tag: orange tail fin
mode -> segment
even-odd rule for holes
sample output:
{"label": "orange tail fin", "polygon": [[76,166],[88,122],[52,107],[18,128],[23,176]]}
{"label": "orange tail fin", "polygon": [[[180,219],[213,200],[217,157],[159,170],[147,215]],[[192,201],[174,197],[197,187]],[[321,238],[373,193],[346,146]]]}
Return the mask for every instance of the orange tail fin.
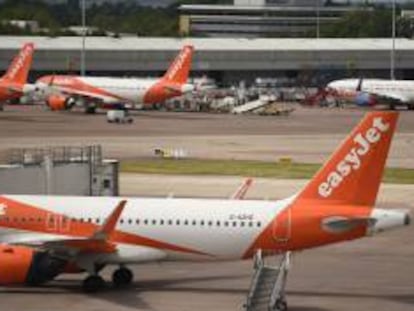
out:
{"label": "orange tail fin", "polygon": [[334,201],[343,204],[362,205],[371,206],[375,204],[376,199],[393,135],[398,118],[398,113],[394,112],[386,112],[372,112],[367,114],[363,120],[359,123],[326,163],[319,171],[299,195],[298,198],[305,199],[314,199]]}
{"label": "orange tail fin", "polygon": [[191,67],[193,53],[194,47],[190,45],[185,45],[181,51],[170,66],[163,78],[165,80],[169,82],[173,82],[177,83],[182,84],[186,83]]}
{"label": "orange tail fin", "polygon": [[21,84],[25,84],[27,81],[28,75],[32,62],[33,55],[34,49],[34,43],[26,43],[22,48],[17,56],[13,60],[11,64],[5,74],[3,78],[6,80],[14,82]]}

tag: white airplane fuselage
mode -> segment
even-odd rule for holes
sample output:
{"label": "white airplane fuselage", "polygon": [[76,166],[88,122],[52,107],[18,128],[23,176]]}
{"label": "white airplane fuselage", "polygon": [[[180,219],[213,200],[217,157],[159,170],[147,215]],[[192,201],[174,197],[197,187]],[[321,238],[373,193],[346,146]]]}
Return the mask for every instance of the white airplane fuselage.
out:
{"label": "white airplane fuselage", "polygon": [[[332,82],[327,85],[328,89],[334,90],[337,95],[342,98],[353,100],[359,92],[364,92],[370,94],[376,94],[381,97],[387,97],[387,93],[393,99],[401,98],[401,102],[414,102],[414,81],[408,80],[398,80],[376,79],[362,79],[362,84],[360,79],[344,79],[342,80],[337,80]],[[360,83],[360,90],[357,89]]]}
{"label": "white airplane fuselage", "polygon": [[[128,202],[117,225],[116,230],[136,236],[148,238],[182,248],[188,249],[188,251],[178,251],[155,245],[151,247],[120,242],[118,246],[118,252],[114,255],[103,257],[105,262],[115,261],[136,262],[155,260],[186,260],[241,259],[250,245],[254,243],[255,239],[289,203],[291,199],[276,202],[231,200],[178,199],[138,198],[125,198]],[[19,196],[7,195],[6,198],[33,206],[39,206],[53,214],[63,214],[69,219],[74,219],[78,222],[94,224],[100,226],[120,199],[115,197],[91,197]],[[63,225],[60,219],[55,219],[52,224],[47,217],[39,221],[43,227],[42,232],[29,231],[2,227],[0,231],[0,241],[4,243],[17,244],[29,241],[46,239],[62,235],[62,238],[75,237],[73,222],[68,222]],[[0,218],[0,224],[5,224],[4,219]],[[29,224],[29,219],[25,219]]]}
{"label": "white airplane fuselage", "polygon": [[[128,103],[135,104],[146,104],[149,92],[158,86],[158,95],[155,91],[155,96],[159,96],[161,101],[164,94],[162,79],[152,78],[124,78],[102,77],[94,77],[48,76],[36,83],[39,89],[48,91],[47,89],[49,81],[52,80],[53,88],[50,92],[56,92],[56,90],[63,94],[78,96],[101,99],[104,104]],[[190,84],[178,85],[179,93],[183,94],[192,90],[193,86]],[[47,96],[48,94],[43,94]]]}
{"label": "white airplane fuselage", "polygon": [[[124,78],[102,77],[82,77],[78,79],[86,84],[105,91],[108,95],[104,103],[116,103],[123,100],[130,103],[139,104],[144,104],[144,97],[148,90],[158,82],[159,82],[159,79],[151,78],[146,79],[140,78]],[[62,91],[68,88],[65,86],[61,86]],[[110,96],[109,94],[113,94],[115,96]]]}
{"label": "white airplane fuselage", "polygon": [[[227,200],[202,199],[124,198],[127,204],[116,226],[117,233],[113,241],[117,244],[117,252],[99,255],[97,262],[104,264],[134,263],[164,260],[232,260],[252,257],[251,249],[260,235],[269,229],[270,235],[266,237],[272,245],[271,251],[277,253],[279,243],[281,252],[286,246],[291,234],[301,226],[300,220],[295,220],[293,228],[290,218],[284,223],[274,221],[291,204],[295,197],[279,201]],[[27,243],[83,237],[89,229],[90,234],[105,221],[121,198],[113,197],[83,197],[15,195],[1,196],[3,211],[16,202],[21,206],[28,209],[23,216],[10,214],[0,217],[0,242],[10,244],[27,244]],[[386,211],[390,219],[377,223],[382,229],[403,225],[405,214]],[[311,247],[326,244],[316,235],[313,242],[309,236],[306,247]],[[382,210],[374,209],[368,212],[379,219],[384,216]],[[358,208],[354,208],[349,212],[359,214]],[[305,230],[308,218],[303,220],[303,229]],[[342,237],[338,235],[338,239],[350,239],[346,234]],[[290,226],[282,230],[278,226]],[[39,206],[44,213],[39,213]],[[362,236],[368,232],[362,231]],[[361,207],[361,214],[365,212]]]}

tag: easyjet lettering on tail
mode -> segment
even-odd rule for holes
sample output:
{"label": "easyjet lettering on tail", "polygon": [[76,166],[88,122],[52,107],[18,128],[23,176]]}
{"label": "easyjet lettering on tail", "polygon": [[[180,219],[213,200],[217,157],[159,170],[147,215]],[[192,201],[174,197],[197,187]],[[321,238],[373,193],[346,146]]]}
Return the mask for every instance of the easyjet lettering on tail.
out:
{"label": "easyjet lettering on tail", "polygon": [[342,161],[339,162],[335,170],[329,173],[325,181],[320,184],[318,190],[319,195],[327,199],[331,195],[335,188],[339,187],[344,180],[354,171],[358,171],[361,166],[364,156],[371,150],[372,146],[381,141],[382,134],[387,132],[390,128],[390,124],[385,122],[381,117],[373,118],[372,126],[364,133],[358,133],[353,139],[355,146],[345,156]]}
{"label": "easyjet lettering on tail", "polygon": [[182,51],[177,57],[167,72],[165,76],[165,79],[170,81],[174,81],[178,82],[183,83],[187,80],[189,70],[193,51],[194,50],[193,46],[187,45],[182,50]]}
{"label": "easyjet lettering on tail", "polygon": [[5,75],[5,78],[9,80],[21,83],[26,83],[28,73],[31,63],[34,49],[34,45],[31,43],[26,43],[23,47],[18,55],[13,61],[11,65]]}

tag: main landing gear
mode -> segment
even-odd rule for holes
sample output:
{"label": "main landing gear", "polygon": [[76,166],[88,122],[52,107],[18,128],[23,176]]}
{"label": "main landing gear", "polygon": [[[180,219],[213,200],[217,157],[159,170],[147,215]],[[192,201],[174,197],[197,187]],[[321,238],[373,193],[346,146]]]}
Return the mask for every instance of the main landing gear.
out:
{"label": "main landing gear", "polygon": [[101,276],[97,275],[90,275],[84,280],[82,286],[84,291],[88,293],[94,293],[104,289],[106,284],[104,280]]}
{"label": "main landing gear", "polygon": [[[112,279],[113,284],[116,288],[125,287],[131,284],[133,280],[133,272],[129,269],[122,266],[113,272]],[[104,289],[106,285],[106,283],[102,277],[98,274],[94,274],[87,277],[83,282],[82,286],[84,291],[88,293],[95,293]]]}

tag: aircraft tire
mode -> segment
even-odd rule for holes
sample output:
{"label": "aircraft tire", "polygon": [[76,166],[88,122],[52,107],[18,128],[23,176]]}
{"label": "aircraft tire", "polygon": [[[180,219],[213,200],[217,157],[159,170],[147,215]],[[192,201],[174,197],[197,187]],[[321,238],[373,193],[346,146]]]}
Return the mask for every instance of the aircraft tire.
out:
{"label": "aircraft tire", "polygon": [[105,282],[101,276],[97,275],[90,275],[92,276],[88,276],[83,282],[82,286],[84,291],[88,293],[93,293],[97,292],[101,290],[105,287]]}
{"label": "aircraft tire", "polygon": [[112,276],[112,280],[115,287],[119,287],[126,286],[131,284],[133,279],[133,274],[131,270],[127,268],[122,267],[116,270],[115,270]]}
{"label": "aircraft tire", "polygon": [[287,303],[285,299],[277,299],[275,305],[275,309],[273,310],[278,311],[286,311],[288,310],[288,306]]}
{"label": "aircraft tire", "polygon": [[96,107],[94,106],[89,106],[85,108],[85,113],[88,114],[95,114],[96,112]]}

